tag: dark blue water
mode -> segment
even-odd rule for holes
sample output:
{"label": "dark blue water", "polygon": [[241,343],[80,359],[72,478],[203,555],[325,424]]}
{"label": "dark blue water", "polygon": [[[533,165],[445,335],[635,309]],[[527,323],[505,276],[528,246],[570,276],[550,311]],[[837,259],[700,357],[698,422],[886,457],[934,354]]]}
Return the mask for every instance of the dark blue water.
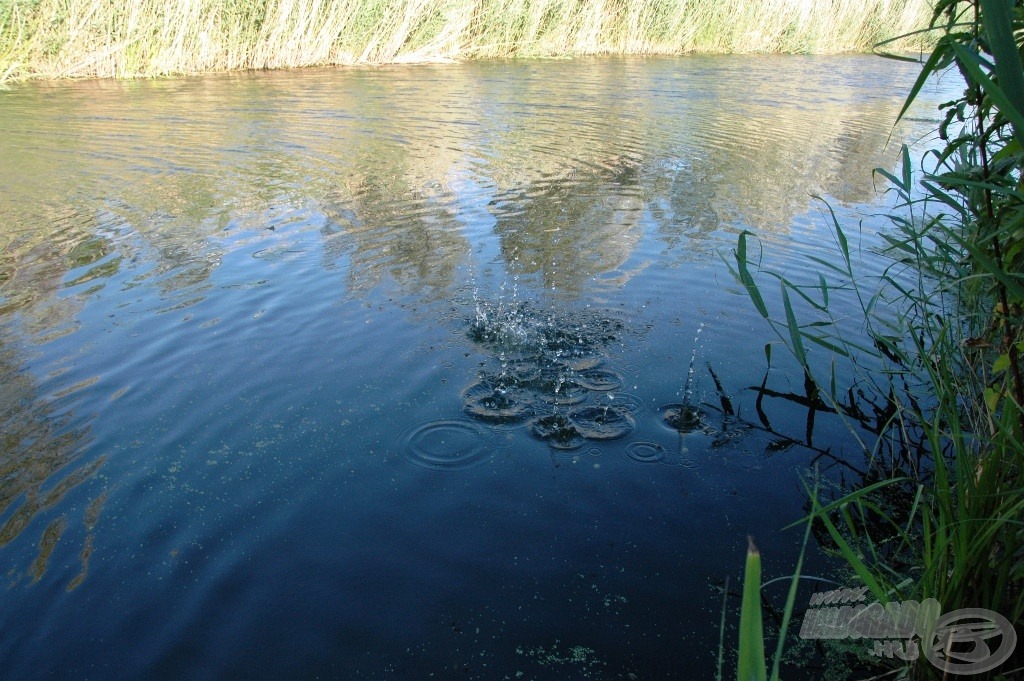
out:
{"label": "dark blue water", "polygon": [[[916,120],[893,129],[894,117],[917,71],[911,66],[869,57],[724,57],[496,63],[257,74],[146,82],[30,85],[0,92],[0,619],[0,677],[7,679],[658,679],[710,677],[716,665],[722,581],[738,582],[750,533],[766,556],[766,579],[790,573],[800,533],[780,529],[803,515],[802,473],[822,449],[857,454],[844,426],[821,417],[807,442],[804,411],[783,400],[770,404],[771,430],[755,415],[753,391],[765,374],[764,344],[774,338],[723,264],[744,228],[762,235],[766,263],[798,279],[811,276],[804,256],[835,257],[820,194],[867,247],[883,221],[871,216],[888,204],[870,169],[894,166],[900,141],[926,142],[942,92],[927,90]],[[773,363],[773,385],[801,389],[780,351]],[[664,416],[680,403],[694,410],[684,427],[671,427]],[[783,431],[805,445],[777,446]]]}

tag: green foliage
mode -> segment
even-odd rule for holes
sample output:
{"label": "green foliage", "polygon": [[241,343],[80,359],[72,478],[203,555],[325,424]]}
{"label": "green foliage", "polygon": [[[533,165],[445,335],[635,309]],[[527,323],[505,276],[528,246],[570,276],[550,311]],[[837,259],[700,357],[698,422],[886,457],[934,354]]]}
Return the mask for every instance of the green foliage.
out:
{"label": "green foliage", "polygon": [[761,561],[760,554],[752,538],[748,538],[748,549],[745,566],[739,633],[739,652],[737,666],[737,681],[766,681],[767,677],[760,592],[761,586]]}
{"label": "green foliage", "polygon": [[[1024,1],[942,0],[936,4],[931,26],[941,34],[905,104],[902,117],[930,76],[955,67],[966,81],[963,96],[942,106],[945,116],[939,131],[945,147],[926,156],[928,170],[915,172],[906,148],[899,173],[878,170],[900,199],[882,255],[892,262],[871,287],[855,270],[845,233],[832,214],[838,260],[811,259],[826,272],[815,285],[796,285],[776,273],[764,271],[748,256],[750,234],[741,234],[731,267],[754,305],[804,370],[808,392],[844,418],[860,441],[868,464],[860,483],[835,502],[824,503],[811,491],[808,524],[820,529],[822,542],[843,559],[879,601],[938,599],[944,611],[968,607],[987,608],[1019,623],[1024,615],[1024,382],[1024,185],[1024,73],[1020,58],[1024,36]],[[830,314],[829,303],[839,295],[858,301],[863,317],[864,342]],[[774,277],[782,285],[781,315],[770,311],[759,278]],[[834,361],[850,362],[856,386],[837,386]],[[929,665],[917,665],[911,673],[921,676],[940,673]],[[802,324],[796,300],[817,320]],[[826,350],[826,362],[811,351]]]}
{"label": "green foliage", "polygon": [[[807,523],[794,573],[790,579],[790,585],[783,611],[770,676],[768,675],[765,648],[761,592],[762,586],[760,553],[752,538],[748,536],[748,548],[745,566],[740,618],[737,663],[737,680],[742,681],[778,681],[782,662],[788,628],[794,611],[805,551],[810,537],[811,525]],[[720,637],[717,679],[722,680],[722,660],[725,642]],[[723,607],[720,634],[724,636],[725,620],[725,603]],[[817,496],[817,484],[812,495]],[[726,581],[726,596],[728,591],[728,581]]]}

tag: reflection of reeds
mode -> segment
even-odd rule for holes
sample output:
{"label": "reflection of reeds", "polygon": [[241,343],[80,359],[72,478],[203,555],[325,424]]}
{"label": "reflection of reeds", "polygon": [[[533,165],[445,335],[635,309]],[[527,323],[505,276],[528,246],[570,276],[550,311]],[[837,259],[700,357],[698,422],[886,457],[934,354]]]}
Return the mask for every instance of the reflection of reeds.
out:
{"label": "reflection of reeds", "polygon": [[700,52],[818,52],[863,51],[878,42],[923,26],[931,13],[927,0],[853,0],[825,2],[810,0],[661,0],[536,0],[335,0],[131,0],[121,4],[108,0],[10,0],[0,4],[0,80],[39,77],[121,77],[336,64],[438,61],[476,57],[550,56],[619,53],[640,54]]}
{"label": "reflection of reeds", "polygon": [[[52,404],[38,398],[35,383],[19,367],[18,357],[7,347],[0,344],[0,377],[5,388],[0,394],[0,491],[0,549],[20,538],[30,527],[49,518],[47,526],[41,530],[37,557],[23,571],[35,582],[45,573],[48,560],[66,528],[66,516],[52,517],[56,509],[70,493],[95,475],[104,462],[103,457],[84,462],[79,459],[88,438],[88,431],[81,428],[68,428],[68,416],[56,416]],[[94,502],[85,518],[86,531],[90,534],[98,519],[101,502]],[[88,537],[81,556],[83,573],[87,564],[92,540]],[[15,568],[6,577],[18,579]]]}
{"label": "reflection of reeds", "polygon": [[[14,160],[0,171],[0,183],[9,189],[0,220],[14,228],[0,236],[0,310],[27,309],[62,286],[104,276],[136,257],[157,259],[151,273],[169,291],[205,281],[219,265],[226,227],[260,231],[279,222],[283,211],[323,213],[326,235],[345,232],[349,237],[328,239],[327,262],[351,254],[349,284],[358,290],[372,286],[386,275],[415,291],[443,290],[466,251],[463,225],[492,218],[513,269],[572,293],[588,279],[620,268],[636,246],[644,214],[654,221],[656,234],[683,257],[696,257],[723,225],[755,226],[764,231],[785,231],[817,192],[855,202],[873,198],[870,169],[886,163],[880,153],[899,103],[880,97],[865,100],[856,81],[873,60],[858,56],[831,58],[826,69],[812,58],[763,56],[726,58],[616,59],[519,64],[511,82],[504,66],[487,64],[405,67],[344,72],[271,73],[123,84],[106,81],[80,82],[56,90],[43,84],[18,88],[0,124],[0,157]],[[889,65],[874,81],[895,87],[913,76]],[[107,243],[109,235],[130,233],[133,238]]]}

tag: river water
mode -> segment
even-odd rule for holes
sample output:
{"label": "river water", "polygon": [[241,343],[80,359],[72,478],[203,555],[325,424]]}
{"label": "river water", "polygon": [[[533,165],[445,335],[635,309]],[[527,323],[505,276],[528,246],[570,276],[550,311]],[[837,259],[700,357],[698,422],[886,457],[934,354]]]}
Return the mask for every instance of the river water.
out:
{"label": "river water", "polygon": [[[804,415],[784,402],[771,405],[771,430],[753,412],[771,334],[725,266],[742,230],[758,233],[766,265],[799,278],[809,273],[807,256],[836,257],[822,196],[864,248],[874,245],[887,199],[871,169],[894,167],[901,141],[927,146],[949,88],[927,87],[907,123],[892,125],[918,68],[869,56],[727,57],[511,62],[263,73],[138,82],[30,83],[0,93],[0,677],[12,679],[647,679],[708,677],[715,667],[722,581],[739,584],[748,533],[758,538],[768,579],[791,572],[800,531],[780,531],[804,512],[800,474],[822,448],[856,454],[844,427],[821,418],[809,443],[779,446],[781,432],[804,437]],[[800,387],[776,358],[775,385]]]}

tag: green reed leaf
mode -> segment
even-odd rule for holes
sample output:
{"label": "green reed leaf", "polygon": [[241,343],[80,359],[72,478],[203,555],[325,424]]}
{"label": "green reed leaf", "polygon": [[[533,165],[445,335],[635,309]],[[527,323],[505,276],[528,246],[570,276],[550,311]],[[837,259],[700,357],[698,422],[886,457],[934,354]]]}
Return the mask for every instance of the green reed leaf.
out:
{"label": "green reed leaf", "polygon": [[739,633],[739,655],[737,667],[737,681],[767,681],[767,673],[765,656],[760,588],[761,588],[761,559],[760,554],[752,538],[748,538],[748,549],[745,567]]}
{"label": "green reed leaf", "polygon": [[783,280],[781,284],[782,299],[794,355],[803,367],[807,368],[807,359],[802,339],[802,335],[788,294],[788,288]]}
{"label": "green reed leaf", "polygon": [[[1014,2],[1010,0],[980,0],[982,11],[982,21],[990,49],[995,61],[995,71],[999,81],[999,87],[1019,118],[1024,116],[1024,71],[1017,45],[1014,39],[1012,23]],[[1017,141],[1024,139],[1024,128],[1014,123]]]}
{"label": "green reed leaf", "polygon": [[752,302],[759,313],[765,319],[769,318],[768,311],[755,281],[749,270],[748,265],[746,238],[751,232],[744,230],[739,236],[735,256],[739,278],[741,283],[745,288]]}
{"label": "green reed leaf", "polygon": [[1015,135],[1024,144],[1024,111],[1017,108],[1006,93],[982,70],[979,55],[956,43],[950,43],[951,48],[957,56],[959,62],[969,74],[972,79],[980,85],[1002,113],[1014,125]]}

